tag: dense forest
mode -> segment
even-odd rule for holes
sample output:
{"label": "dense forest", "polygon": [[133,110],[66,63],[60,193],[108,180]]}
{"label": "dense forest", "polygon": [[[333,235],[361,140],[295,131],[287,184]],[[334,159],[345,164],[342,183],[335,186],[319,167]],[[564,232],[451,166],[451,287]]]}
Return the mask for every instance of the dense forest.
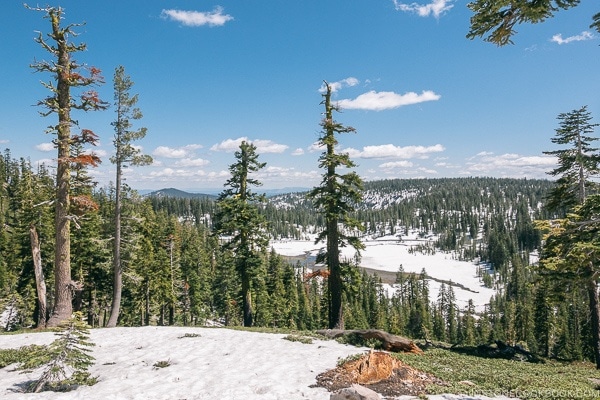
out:
{"label": "dense forest", "polygon": [[[570,359],[590,359],[594,353],[586,346],[590,333],[586,297],[576,290],[563,293],[569,300],[552,296],[552,292],[539,283],[535,268],[528,264],[530,252],[538,249],[541,238],[532,221],[549,217],[542,204],[553,185],[551,181],[483,178],[455,178],[375,181],[364,183],[364,201],[357,206],[355,216],[366,224],[365,237],[400,233],[408,229],[438,236],[436,247],[441,251],[454,251],[466,260],[479,259],[490,263],[488,285],[498,287],[498,293],[483,313],[477,314],[472,304],[462,310],[456,305],[452,285],[444,285],[438,298],[430,298],[426,276],[398,272],[395,295],[389,295],[380,278],[363,272],[358,265],[348,265],[345,271],[344,302],[346,328],[378,328],[411,337],[467,344],[489,343],[498,340],[522,345],[540,354]],[[213,232],[217,200],[208,196],[195,197],[141,196],[130,190],[123,205],[123,302],[119,322],[122,326],[220,323],[224,325],[242,325],[243,319],[240,278],[236,271],[233,251],[221,245],[219,236]],[[2,329],[9,330],[38,325],[40,320],[31,237],[32,228],[38,232],[43,273],[48,295],[47,310],[52,310],[54,233],[52,200],[55,181],[43,167],[35,171],[26,159],[12,159],[7,149],[0,161],[0,215],[2,229],[0,239],[0,299],[4,316]],[[89,192],[98,208],[75,219],[76,227],[72,232],[72,270],[74,309],[86,314],[88,324],[95,327],[106,326],[110,312],[112,292],[111,266],[114,212],[114,188],[103,188]],[[298,265],[289,264],[273,251],[266,250],[262,254],[251,284],[254,306],[254,325],[303,329],[317,329],[327,325],[327,288],[322,277],[311,277]],[[320,217],[303,192],[270,197],[259,207],[272,238],[304,238],[316,234],[321,224]]]}

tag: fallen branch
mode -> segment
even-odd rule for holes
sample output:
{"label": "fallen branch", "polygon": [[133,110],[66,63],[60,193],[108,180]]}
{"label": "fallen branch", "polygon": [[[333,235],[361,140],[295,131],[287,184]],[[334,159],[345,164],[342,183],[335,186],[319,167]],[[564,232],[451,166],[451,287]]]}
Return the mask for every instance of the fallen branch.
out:
{"label": "fallen branch", "polygon": [[318,330],[317,333],[324,336],[332,339],[347,335],[356,335],[364,339],[375,339],[380,341],[384,350],[394,352],[406,352],[419,354],[423,352],[412,340],[399,336],[388,333],[384,331],[374,329],[362,330],[350,330],[329,329],[325,330]]}

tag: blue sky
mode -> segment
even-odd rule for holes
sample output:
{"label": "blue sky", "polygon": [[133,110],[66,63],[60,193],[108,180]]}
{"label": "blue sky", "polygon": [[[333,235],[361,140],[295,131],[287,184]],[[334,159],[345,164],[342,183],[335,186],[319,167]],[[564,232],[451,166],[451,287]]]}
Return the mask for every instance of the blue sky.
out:
{"label": "blue sky", "polygon": [[[518,26],[513,45],[499,48],[482,40],[466,40],[471,14],[464,1],[438,0],[417,4],[398,0],[214,1],[107,0],[103,1],[66,0],[59,3],[65,9],[65,23],[84,23],[74,41],[87,43],[87,52],[77,54],[76,60],[101,69],[107,83],[97,89],[104,100],[113,103],[113,71],[121,64],[134,83],[144,117],[136,126],[148,127],[147,137],[136,143],[155,159],[152,166],[128,168],[126,182],[138,190],[172,187],[193,191],[222,188],[241,139],[253,142],[266,166],[257,177],[265,189],[315,186],[321,178],[317,160],[321,151],[314,146],[320,132],[322,81],[326,80],[336,88],[333,99],[343,109],[335,118],[358,132],[340,136],[340,150],[350,153],[364,181],[396,178],[480,176],[546,178],[556,162],[541,153],[554,148],[550,140],[558,126],[557,115],[587,105],[596,122],[600,122],[600,35],[589,28],[592,15],[599,11],[597,0],[582,0],[580,5],[540,24]],[[32,72],[30,63],[50,57],[34,40],[37,31],[48,33],[50,26],[43,14],[25,9],[20,1],[4,6],[3,45],[0,133],[0,149],[9,148],[13,157],[26,157],[33,162],[51,162],[57,156],[45,127],[56,123],[56,117],[41,118],[34,104],[48,94],[39,81],[49,81],[51,76]],[[93,130],[100,138],[100,145],[94,149],[105,161],[92,173],[102,187],[115,179],[112,163],[114,107],[106,111],[74,114],[81,127]]]}

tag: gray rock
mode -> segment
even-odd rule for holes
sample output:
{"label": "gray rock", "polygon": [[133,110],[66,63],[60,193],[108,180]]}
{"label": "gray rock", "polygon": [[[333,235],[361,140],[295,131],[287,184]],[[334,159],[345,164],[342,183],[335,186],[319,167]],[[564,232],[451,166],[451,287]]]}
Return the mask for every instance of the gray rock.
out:
{"label": "gray rock", "polygon": [[351,387],[338,390],[330,395],[330,400],[381,400],[381,396],[376,392],[372,390],[357,384],[353,384]]}

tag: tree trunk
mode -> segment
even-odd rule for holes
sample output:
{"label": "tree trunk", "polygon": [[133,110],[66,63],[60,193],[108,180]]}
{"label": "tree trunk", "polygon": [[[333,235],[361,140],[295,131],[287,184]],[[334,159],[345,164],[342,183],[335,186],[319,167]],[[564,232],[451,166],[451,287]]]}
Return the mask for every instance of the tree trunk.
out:
{"label": "tree trunk", "polygon": [[58,165],[57,180],[57,193],[55,222],[56,228],[55,257],[55,295],[54,308],[51,316],[47,324],[50,327],[57,327],[62,321],[67,320],[71,317],[72,311],[71,273],[70,262],[70,221],[68,216],[69,194],[69,169],[66,162],[59,161]]}
{"label": "tree trunk", "polygon": [[113,249],[113,295],[111,307],[111,313],[106,327],[116,327],[119,318],[122,293],[122,273],[121,254],[120,250],[121,246],[121,167],[120,162],[117,162],[117,171],[115,195],[115,225]]}
{"label": "tree trunk", "polygon": [[59,26],[61,21],[58,16],[52,16],[53,34],[58,37],[57,42],[57,63],[60,68],[57,77],[56,98],[58,105],[57,150],[56,194],[55,209],[55,296],[54,309],[47,325],[53,327],[70,318],[72,313],[72,302],[70,252],[70,221],[69,212],[70,208],[71,152],[71,136],[70,127],[73,122],[70,116],[71,105],[70,84],[72,64],[69,53],[69,46]]}
{"label": "tree trunk", "polygon": [[92,328],[96,326],[96,319],[95,317],[96,315],[95,311],[96,307],[96,302],[94,294],[95,294],[94,289],[90,288],[89,287],[88,296],[88,310],[87,321],[88,325],[92,327]]}
{"label": "tree trunk", "polygon": [[242,285],[243,307],[243,323],[245,327],[251,327],[253,324],[253,314],[251,294],[250,287],[250,279],[247,274],[248,273],[243,273],[242,280]]}
{"label": "tree trunk", "polygon": [[328,281],[329,311],[329,329],[344,329],[343,307],[342,298],[343,286],[339,253],[337,228],[337,220],[328,221],[328,226],[329,234],[327,238],[327,261],[329,273]]}
{"label": "tree trunk", "polygon": [[[596,279],[598,274],[592,274],[588,282],[587,287],[588,291],[591,320],[591,327],[593,339],[593,344],[596,368],[600,370],[600,308],[598,290]],[[594,268],[591,265],[590,268]]]}
{"label": "tree trunk", "polygon": [[145,314],[144,325],[149,326],[150,324],[150,292],[149,283],[147,279],[145,282]]}
{"label": "tree trunk", "polygon": [[351,334],[359,336],[365,339],[374,339],[379,340],[386,351],[397,352],[407,352],[420,354],[424,352],[410,339],[390,334],[384,331],[374,329],[362,330],[353,330],[331,329],[327,330],[318,330],[317,333],[329,338],[337,338],[342,336]]}
{"label": "tree trunk", "polygon": [[46,287],[44,275],[42,267],[41,251],[40,250],[39,237],[36,229],[34,225],[30,225],[30,235],[34,269],[36,283],[38,302],[38,315],[37,328],[46,328]]}

